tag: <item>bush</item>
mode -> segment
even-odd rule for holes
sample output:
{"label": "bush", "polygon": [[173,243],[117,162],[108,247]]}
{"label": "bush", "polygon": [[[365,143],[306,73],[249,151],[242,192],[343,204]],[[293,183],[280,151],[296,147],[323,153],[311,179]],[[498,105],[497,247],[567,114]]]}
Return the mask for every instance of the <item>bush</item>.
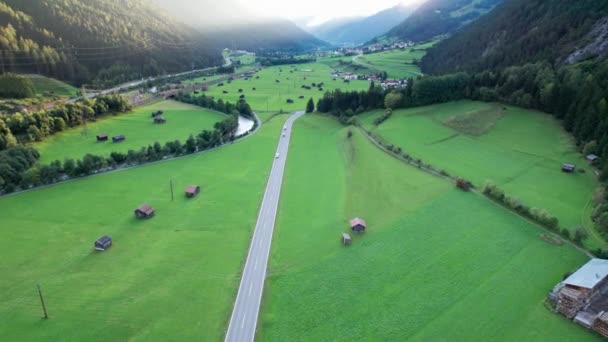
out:
{"label": "bush", "polygon": [[7,98],[29,98],[35,96],[35,89],[33,84],[30,79],[16,74],[9,73],[7,74],[0,75],[0,97]]}

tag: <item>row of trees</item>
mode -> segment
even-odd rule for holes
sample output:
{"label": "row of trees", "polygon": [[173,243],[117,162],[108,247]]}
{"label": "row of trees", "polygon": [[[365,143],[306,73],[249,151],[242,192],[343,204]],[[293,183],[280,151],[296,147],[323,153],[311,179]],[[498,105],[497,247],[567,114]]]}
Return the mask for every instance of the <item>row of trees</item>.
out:
{"label": "row of trees", "polygon": [[238,114],[249,118],[253,118],[253,112],[249,104],[243,99],[239,100],[235,105],[229,102],[224,102],[221,98],[216,102],[214,98],[203,95],[201,96],[195,96],[189,93],[179,92],[176,97],[176,100],[182,102],[218,111],[229,115]]}
{"label": "row of trees", "polygon": [[39,155],[36,150],[20,146],[12,147],[7,150],[0,152],[0,194],[10,193],[19,190],[24,190],[43,185],[51,184],[67,179],[87,176],[95,173],[148,163],[168,158],[190,154],[216,147],[234,139],[234,133],[239,125],[236,115],[229,115],[225,120],[216,123],[213,130],[203,130],[197,136],[190,135],[184,144],[178,140],[168,142],[163,145],[157,142],[137,150],[130,150],[126,153],[113,152],[108,156],[100,156],[88,154],[81,159],[67,159],[62,162],[57,160],[45,165],[36,165]]}
{"label": "row of trees", "polygon": [[109,114],[115,114],[129,111],[131,107],[127,100],[120,96],[111,94],[100,96],[92,100],[85,100],[81,102],[66,104],[47,111],[46,110],[31,112],[25,111],[12,114],[0,113],[0,151],[12,147],[16,146],[20,143],[24,143],[43,140],[46,137],[61,131],[69,127],[75,127],[82,124],[86,121],[90,121]]}

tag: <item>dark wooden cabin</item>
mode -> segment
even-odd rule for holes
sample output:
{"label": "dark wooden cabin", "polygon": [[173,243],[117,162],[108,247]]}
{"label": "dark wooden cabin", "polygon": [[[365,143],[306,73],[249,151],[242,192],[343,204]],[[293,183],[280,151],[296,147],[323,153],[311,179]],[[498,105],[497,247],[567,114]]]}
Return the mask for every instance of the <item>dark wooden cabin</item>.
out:
{"label": "dark wooden cabin", "polygon": [[127,138],[123,135],[117,135],[119,136],[114,136],[112,139],[112,141],[115,143],[122,142]]}
{"label": "dark wooden cabin", "polygon": [[562,165],[562,171],[567,173],[571,173],[575,171],[576,168],[577,167],[573,164],[566,163]]}
{"label": "dark wooden cabin", "polygon": [[163,124],[167,122],[165,121],[167,121],[165,117],[162,116],[158,116],[154,118],[154,123],[159,124]]}
{"label": "dark wooden cabin", "polygon": [[108,141],[108,135],[106,134],[100,134],[96,136],[97,141],[99,142]]}
{"label": "dark wooden cabin", "polygon": [[111,237],[110,237],[106,235],[103,236],[94,242],[94,248],[99,251],[104,251],[110,247],[112,246],[112,241]]}
{"label": "dark wooden cabin", "polygon": [[366,228],[366,224],[365,220],[362,219],[357,217],[357,218],[352,219],[350,222],[351,230],[356,232],[361,233],[365,232]]}
{"label": "dark wooden cabin", "polygon": [[343,233],[342,236],[342,241],[344,245],[350,245],[352,242],[352,240],[349,234],[347,233]]}
{"label": "dark wooden cabin", "polygon": [[200,193],[200,186],[196,185],[197,186],[189,186],[185,189],[185,193],[186,197],[190,198],[194,197]]}
{"label": "dark wooden cabin", "polygon": [[154,216],[155,211],[154,210],[151,206],[147,204],[143,204],[134,210],[135,216],[140,219],[144,218],[148,218]]}

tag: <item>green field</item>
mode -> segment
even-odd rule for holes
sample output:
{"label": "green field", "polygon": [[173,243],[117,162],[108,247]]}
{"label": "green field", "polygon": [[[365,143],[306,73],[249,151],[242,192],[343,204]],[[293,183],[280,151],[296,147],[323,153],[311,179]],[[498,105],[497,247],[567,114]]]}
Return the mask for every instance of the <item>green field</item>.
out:
{"label": "green field", "polygon": [[36,95],[40,96],[53,95],[64,96],[71,97],[79,95],[79,89],[61,81],[55,79],[49,78],[39,75],[25,75],[32,81],[36,90]]}
{"label": "green field", "polygon": [[[132,113],[122,114],[115,117],[104,118],[96,122],[87,124],[86,135],[83,127],[74,128],[48,138],[42,142],[33,146],[41,152],[41,162],[46,163],[56,160],[62,161],[66,158],[80,158],[89,153],[96,155],[108,155],[112,152],[126,152],[130,149],[137,150],[155,142],[163,144],[169,141],[180,140],[183,144],[190,134],[196,134],[205,129],[212,129],[214,124],[226,118],[221,113],[174,101],[160,101],[144,106],[135,108]],[[158,110],[164,111],[163,116],[167,118],[167,124],[154,124],[150,114]],[[124,142],[115,144],[111,142],[111,136],[123,134],[127,137]],[[104,142],[96,142],[96,134],[109,134],[110,141]]]}
{"label": "green field", "polygon": [[230,57],[233,63],[235,62],[239,62],[242,66],[255,64],[256,58],[256,56],[245,54],[241,54],[239,55],[231,55]]}
{"label": "green field", "polygon": [[[230,83],[224,82],[224,86],[215,85],[210,87],[209,91],[205,92],[205,96],[212,96],[233,102],[239,101],[239,95],[245,95],[246,100],[255,111],[278,111],[282,109],[288,111],[303,110],[310,97],[317,99],[323,95],[325,91],[330,91],[339,88],[345,91],[360,90],[367,90],[370,82],[364,81],[353,81],[349,83],[345,83],[340,79],[333,80],[330,69],[327,65],[316,63],[311,64],[300,64],[292,66],[286,65],[266,68],[258,72],[254,77],[247,80],[239,79]],[[302,84],[310,87],[312,83],[324,83],[323,92],[314,87],[310,90],[301,88]],[[292,99],[295,103],[288,104],[286,99]],[[229,92],[225,95],[223,91]],[[304,96],[303,100],[298,98]],[[243,92],[239,93],[240,88]]]}
{"label": "green field", "polygon": [[[538,238],[539,229],[480,196],[458,190],[451,184],[391,158],[372,146],[355,128],[345,128],[328,118],[314,115],[301,118],[295,125],[285,177],[258,333],[260,341],[402,341],[408,339],[424,341],[448,340],[453,341],[501,340],[542,341],[583,341],[600,340],[597,336],[546,309],[543,304],[546,294],[563,275],[586,262],[586,257],[568,245],[560,246],[551,245]],[[354,237],[352,247],[341,246],[340,234],[348,229],[348,219],[359,215],[367,220],[368,232]],[[353,138],[347,139],[347,129],[353,129]]]}
{"label": "green field", "polygon": [[[280,116],[266,125],[254,136],[215,151],[148,166],[96,176],[0,199],[2,261],[0,265],[0,340],[5,341],[217,341],[222,340],[239,283],[240,275],[279,135],[286,116]],[[133,209],[146,201],[156,209],[156,217],[140,222],[134,218]],[[107,251],[102,253],[93,251],[93,241],[104,234],[112,235],[115,244]],[[35,288],[36,284],[42,285],[50,320],[41,320],[42,311]],[[182,196],[184,187],[193,184],[202,185],[202,193],[197,197],[188,201]],[[174,202],[170,199],[169,180],[173,180],[177,192]]]}
{"label": "green field", "polygon": [[[591,234],[585,244],[592,249],[606,245],[596,233],[590,220],[592,195],[598,183],[592,170],[578,153],[571,137],[561,128],[560,124],[549,115],[520,108],[480,102],[462,101],[425,107],[396,111],[390,119],[372,131],[388,142],[400,147],[409,154],[451,174],[465,178],[481,188],[486,181],[492,181],[509,194],[520,199],[524,204],[545,209],[559,218],[561,226],[572,230],[578,226],[584,225]],[[566,174],[561,172],[561,165],[567,162],[575,163],[586,170],[585,174]],[[379,110],[362,116],[363,125],[370,130],[374,118],[381,114]]]}

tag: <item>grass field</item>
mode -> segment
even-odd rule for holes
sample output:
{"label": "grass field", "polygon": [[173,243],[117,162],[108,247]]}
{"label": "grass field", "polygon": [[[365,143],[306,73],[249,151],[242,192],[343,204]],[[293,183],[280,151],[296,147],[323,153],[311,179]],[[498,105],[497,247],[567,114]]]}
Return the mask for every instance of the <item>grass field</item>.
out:
{"label": "grass field", "polygon": [[[325,91],[330,91],[339,88],[346,91],[359,90],[367,90],[370,82],[364,81],[353,81],[349,83],[345,83],[340,79],[333,80],[330,69],[327,65],[316,63],[310,64],[301,64],[293,66],[286,65],[266,68],[258,72],[254,77],[247,80],[243,79],[236,80],[231,83],[224,82],[224,86],[212,85],[205,95],[223,99],[234,103],[239,100],[239,95],[244,95],[247,102],[257,111],[278,111],[282,109],[286,111],[303,110],[310,97],[317,99],[323,95]],[[316,86],[309,90],[301,88],[303,84],[311,87],[312,83],[325,83],[321,92]],[[292,99],[295,103],[288,104],[286,99]],[[303,100],[298,98],[304,96]],[[224,95],[224,91],[229,92]],[[243,92],[239,93],[240,88]]]}
{"label": "grass field", "polygon": [[[286,116],[279,116],[266,125],[256,135],[216,151],[125,171],[105,174],[18,195],[0,198],[1,235],[0,292],[0,340],[5,341],[137,341],[217,341],[222,340],[239,283],[240,274],[279,135]],[[156,209],[156,216],[150,220],[136,221],[132,209],[146,201]],[[115,244],[107,251],[102,253],[93,251],[93,241],[106,233],[112,236]],[[192,184],[202,185],[202,193],[196,198],[187,201],[183,196],[183,187]],[[50,319],[44,320],[35,288],[37,282],[42,286]],[[175,201],[170,201],[169,186],[171,178],[177,190]]]}
{"label": "grass field", "polygon": [[[359,74],[367,74],[378,73],[386,71],[390,78],[406,78],[421,75],[421,70],[413,61],[420,61],[425,54],[425,50],[436,44],[436,40],[432,42],[418,45],[404,49],[398,49],[382,52],[351,57],[331,58],[323,58],[318,61],[327,65],[336,70],[347,72],[353,72]],[[340,60],[347,63],[349,64],[340,63]],[[359,69],[358,66],[359,66],[365,69]]]}
{"label": "grass field", "polygon": [[[407,339],[424,341],[445,340],[456,341],[495,340],[548,341],[591,341],[600,339],[588,331],[545,309],[543,301],[547,293],[565,272],[573,270],[586,261],[586,256],[570,247],[551,245],[538,238],[540,230],[482,197],[457,190],[450,183],[427,174],[387,156],[374,147],[355,129],[352,139],[346,138],[348,129],[325,117],[307,116],[296,122],[285,178],[258,334],[259,341],[402,341]],[[348,230],[348,219],[359,215],[367,220],[369,230],[361,236],[355,236],[351,247],[341,246],[340,233]]]}
{"label": "grass field", "polygon": [[[400,147],[413,156],[450,173],[470,180],[480,188],[486,181],[492,181],[511,195],[518,198],[527,205],[545,209],[560,219],[560,225],[571,230],[583,224],[591,234],[585,245],[594,249],[606,244],[596,235],[592,225],[589,221],[592,195],[597,185],[597,180],[591,169],[578,153],[571,138],[551,116],[519,108],[479,102],[463,101],[398,111],[388,120],[373,131],[389,143]],[[561,172],[561,165],[566,162],[572,162],[585,169],[586,173],[565,174]],[[377,111],[363,115],[362,120],[367,129],[373,128],[373,119],[381,113]]]}
{"label": "grass field", "polygon": [[71,97],[79,95],[79,89],[61,81],[55,79],[49,78],[39,75],[24,75],[30,78],[33,83],[36,90],[36,94],[39,96],[50,95],[54,95]]}
{"label": "grass field", "polygon": [[[163,144],[169,141],[180,140],[183,144],[190,134],[196,134],[205,129],[212,129],[214,124],[226,118],[223,114],[198,107],[174,101],[160,101],[144,106],[135,108],[132,113],[124,114],[114,117],[104,118],[96,122],[87,124],[87,135],[83,135],[84,131],[83,127],[74,128],[48,138],[44,141],[33,146],[41,152],[41,162],[46,163],[67,158],[80,158],[89,153],[96,155],[108,155],[113,151],[126,152],[130,149],[138,150],[142,147],[158,142]],[[161,109],[167,119],[167,124],[154,124],[150,113]],[[126,135],[126,141],[116,144],[110,142],[113,135]],[[110,141],[104,142],[96,142],[96,134],[109,134]]]}

